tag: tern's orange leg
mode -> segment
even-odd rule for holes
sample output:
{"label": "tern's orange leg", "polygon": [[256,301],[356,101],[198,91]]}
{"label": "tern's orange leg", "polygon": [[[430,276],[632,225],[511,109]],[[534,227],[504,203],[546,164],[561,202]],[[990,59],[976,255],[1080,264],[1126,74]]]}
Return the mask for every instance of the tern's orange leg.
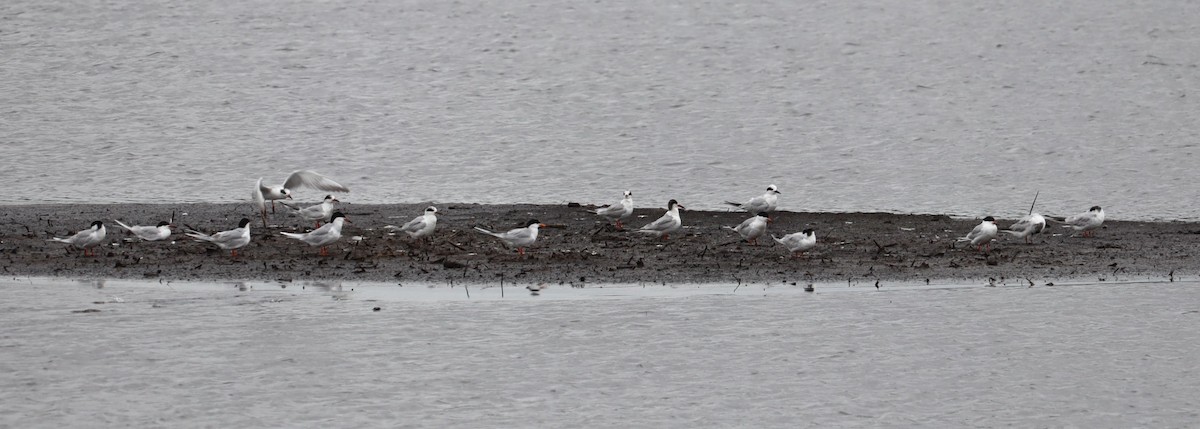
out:
{"label": "tern's orange leg", "polygon": [[524,247],[519,247],[518,250],[519,254],[523,256],[525,255],[525,251]]}

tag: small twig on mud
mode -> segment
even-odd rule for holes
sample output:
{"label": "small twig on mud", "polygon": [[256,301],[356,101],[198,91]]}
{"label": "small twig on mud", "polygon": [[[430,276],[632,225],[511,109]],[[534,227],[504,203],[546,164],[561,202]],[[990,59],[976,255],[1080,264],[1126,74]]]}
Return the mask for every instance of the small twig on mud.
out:
{"label": "small twig on mud", "polygon": [[446,243],[462,251],[466,252],[467,250],[464,248],[453,242],[449,240],[445,240]]}

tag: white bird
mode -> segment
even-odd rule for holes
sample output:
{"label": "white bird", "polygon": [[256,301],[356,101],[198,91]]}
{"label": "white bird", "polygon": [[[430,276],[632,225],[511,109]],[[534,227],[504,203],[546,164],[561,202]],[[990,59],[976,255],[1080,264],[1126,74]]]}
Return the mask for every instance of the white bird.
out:
{"label": "white bird", "polygon": [[312,246],[320,246],[319,255],[323,256],[328,255],[327,246],[338,241],[342,236],[341,232],[344,222],[349,222],[341,212],[336,212],[332,214],[330,222],[319,228],[307,233],[298,233],[280,232],[284,236],[302,241]]}
{"label": "white bird", "polygon": [[125,224],[118,220],[114,220],[119,226],[129,231],[139,238],[146,241],[154,241],[163,240],[169,238],[172,234],[170,223],[165,221],[161,222],[156,226],[130,226]]}
{"label": "white bird", "polygon": [[731,230],[738,232],[742,238],[757,246],[757,239],[766,233],[767,225],[770,221],[766,212],[759,212],[756,216],[746,219],[736,227],[725,227]]}
{"label": "white bird", "polygon": [[334,203],[341,202],[331,195],[327,195],[321,203],[303,208],[299,208],[283,202],[280,203],[294,211],[292,213],[308,221],[314,222],[316,227],[320,227],[321,223],[331,218],[334,208]]}
{"label": "white bird", "polygon": [[292,190],[302,187],[306,187],[329,192],[349,192],[349,189],[318,173],[307,170],[298,170],[291,173],[282,185],[263,185],[263,178],[259,178],[252,193],[252,197],[260,211],[264,227],[266,227],[266,210],[265,201],[270,200],[273,214],[275,209],[274,202],[277,200],[292,199]]}
{"label": "white bird", "polygon": [[1032,244],[1032,236],[1043,232],[1046,225],[1046,219],[1041,215],[1037,213],[1031,213],[1010,226],[1006,229],[1001,230],[1001,231],[1019,238],[1024,238],[1027,243]]}
{"label": "white bird", "polygon": [[995,219],[991,216],[986,216],[983,221],[964,237],[958,239],[957,241],[969,241],[971,245],[976,246],[978,250],[983,251],[982,246],[987,243],[989,252],[991,248],[991,241],[998,237],[998,228],[995,224]]}
{"label": "white bird", "polygon": [[1105,219],[1105,211],[1099,206],[1093,206],[1086,212],[1065,218],[1057,217],[1050,218],[1065,225],[1063,226],[1072,228],[1076,231],[1082,231],[1083,237],[1090,237],[1094,236],[1094,230],[1100,227],[1103,223]]}
{"label": "white bird", "polygon": [[403,225],[399,227],[392,225],[387,225],[383,228],[405,232],[412,238],[417,239],[430,235],[436,229],[437,217],[435,214],[438,210],[433,206],[429,206],[425,210],[423,215],[416,217]]}
{"label": "white bird", "polygon": [[775,184],[771,184],[763,195],[755,197],[744,203],[738,203],[726,200],[726,204],[736,207],[748,212],[753,213],[765,212],[770,213],[774,212],[777,207],[779,192]]}
{"label": "white bird", "polygon": [[669,239],[669,234],[680,229],[682,225],[681,219],[679,213],[679,209],[684,207],[678,204],[677,200],[671,199],[668,204],[668,210],[664,215],[655,221],[640,228],[637,232],[653,234],[664,238],[662,239]]}
{"label": "white bird", "polygon": [[634,206],[631,191],[624,191],[624,196],[622,200],[611,205],[594,210],[595,213],[611,221],[615,220],[615,226],[618,231],[623,228],[622,220],[628,218],[632,214]]}
{"label": "white bird", "polygon": [[537,219],[527,221],[525,227],[513,229],[503,233],[496,233],[480,227],[473,228],[478,231],[498,238],[504,242],[508,247],[517,247],[519,254],[524,255],[526,246],[532,245],[537,239],[540,227],[546,227],[541,223]]}
{"label": "white bird", "polygon": [[237,257],[237,249],[241,248],[249,244],[251,237],[249,223],[249,219],[243,218],[236,229],[218,232],[210,235],[194,230],[185,230],[186,235],[200,241],[206,241],[214,244],[222,249],[231,251],[231,257]]}
{"label": "white bird", "polygon": [[94,247],[98,245],[105,239],[107,232],[105,227],[101,221],[94,221],[89,228],[79,231],[75,234],[66,238],[52,237],[49,241],[67,243],[72,246],[83,250],[85,256],[95,256]]}
{"label": "white bird", "polygon": [[777,242],[783,245],[792,253],[794,257],[815,247],[817,243],[817,240],[813,229],[806,229],[801,232],[786,235],[781,238],[778,238],[772,235],[772,238]]}

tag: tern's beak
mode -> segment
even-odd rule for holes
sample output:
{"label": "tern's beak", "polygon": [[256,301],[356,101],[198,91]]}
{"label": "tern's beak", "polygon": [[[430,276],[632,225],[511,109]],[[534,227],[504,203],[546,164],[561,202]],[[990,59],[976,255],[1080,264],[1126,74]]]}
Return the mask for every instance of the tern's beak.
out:
{"label": "tern's beak", "polygon": [[547,226],[547,225],[543,223],[540,223],[538,224],[540,228],[546,228]]}
{"label": "tern's beak", "polygon": [[293,199],[291,195],[289,194],[290,195],[286,195],[286,199],[290,199],[289,200]]}
{"label": "tern's beak", "polygon": [[333,201],[332,202],[339,202],[341,201],[335,198],[331,200]]}
{"label": "tern's beak", "polygon": [[686,210],[686,207],[680,204],[676,204],[677,209]]}

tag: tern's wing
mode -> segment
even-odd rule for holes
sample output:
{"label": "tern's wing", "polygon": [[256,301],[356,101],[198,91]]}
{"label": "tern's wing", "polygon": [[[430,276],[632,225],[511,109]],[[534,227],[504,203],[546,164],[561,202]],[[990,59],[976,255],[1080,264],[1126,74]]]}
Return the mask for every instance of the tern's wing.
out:
{"label": "tern's wing", "polygon": [[257,207],[261,210],[265,209],[265,200],[264,195],[265,188],[262,183],[264,178],[259,178],[254,189],[252,193],[252,197]]}
{"label": "tern's wing", "polygon": [[1026,216],[1021,219],[1017,222],[1011,225],[1008,229],[1014,231],[1019,231],[1023,232],[1031,229],[1033,224],[1031,216]]}
{"label": "tern's wing", "polygon": [[132,232],[136,233],[133,228],[126,224],[114,218],[114,222],[121,227]]}
{"label": "tern's wing", "polygon": [[1094,212],[1088,212],[1069,217],[1065,221],[1065,223],[1072,226],[1081,227],[1086,226],[1094,222],[1096,216]]}
{"label": "tern's wing", "polygon": [[210,236],[211,241],[218,242],[227,242],[241,237],[243,233],[241,229],[237,229],[219,232]]}
{"label": "tern's wing", "polygon": [[480,227],[474,227],[474,229],[482,233],[486,234],[500,238],[504,238],[504,236],[505,235],[496,233]]}
{"label": "tern's wing", "polygon": [[625,208],[622,201],[616,203],[606,207],[595,210],[598,215],[607,216],[617,215],[623,213]]}
{"label": "tern's wing", "polygon": [[421,230],[421,229],[425,228],[426,224],[424,220],[424,216],[418,216],[402,226],[399,230],[406,232],[416,232]]}
{"label": "tern's wing", "polygon": [[518,241],[527,240],[532,237],[532,229],[528,228],[516,228],[502,234],[501,238],[511,241]]}
{"label": "tern's wing", "polygon": [[641,230],[648,230],[652,231],[663,230],[670,226],[672,222],[672,218],[668,215],[664,215],[652,223],[642,227]]}
{"label": "tern's wing", "polygon": [[766,200],[766,199],[761,196],[753,198],[746,203],[742,205],[742,208],[752,213],[763,211],[767,211],[769,205]]}
{"label": "tern's wing", "polygon": [[974,228],[969,234],[964,238],[969,241],[972,241],[983,234],[984,226],[982,223]]}
{"label": "tern's wing", "polygon": [[315,172],[307,170],[297,170],[290,175],[284,184],[284,188],[293,189],[303,186],[309,187],[315,189],[332,192],[349,192],[350,190],[325,176]]}
{"label": "tern's wing", "polygon": [[756,218],[749,218],[740,223],[737,227],[733,229],[739,232],[740,232],[750,227],[750,226]]}

